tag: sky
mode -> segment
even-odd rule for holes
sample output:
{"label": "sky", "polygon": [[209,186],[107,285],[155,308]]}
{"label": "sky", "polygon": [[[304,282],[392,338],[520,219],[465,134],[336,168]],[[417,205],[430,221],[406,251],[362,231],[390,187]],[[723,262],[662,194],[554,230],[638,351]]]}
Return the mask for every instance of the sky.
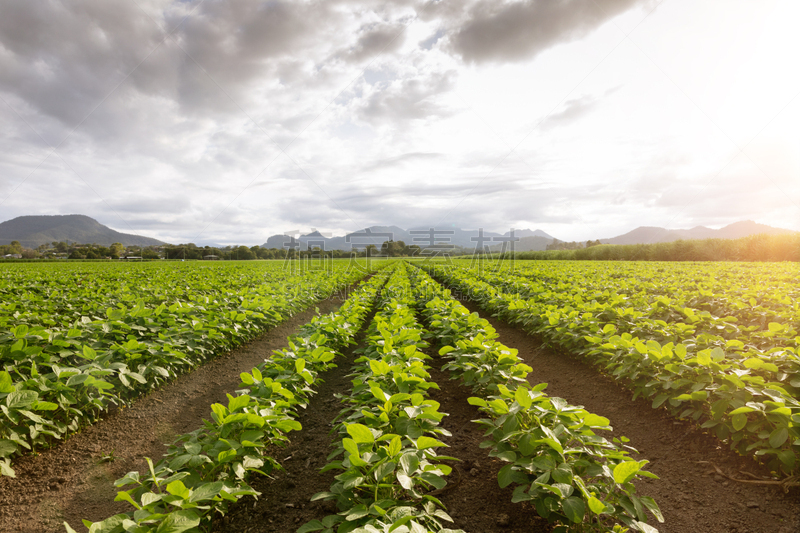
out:
{"label": "sky", "polygon": [[335,236],[373,225],[479,228],[502,233],[512,228],[540,229],[564,241],[614,237],[642,225],[685,229],[700,225],[717,228],[743,219],[800,231],[800,31],[800,3],[793,0],[572,0],[223,1],[101,0],[43,1],[7,0],[0,21],[0,222],[22,215],[85,214],[117,230],[177,243],[262,244],[270,235],[315,229]]}

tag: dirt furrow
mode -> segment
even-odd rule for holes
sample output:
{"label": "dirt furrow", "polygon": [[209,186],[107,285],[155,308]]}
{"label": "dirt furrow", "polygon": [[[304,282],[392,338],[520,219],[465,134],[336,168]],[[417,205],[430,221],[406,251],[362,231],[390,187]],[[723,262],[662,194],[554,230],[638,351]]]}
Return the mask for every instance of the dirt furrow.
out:
{"label": "dirt furrow", "polygon": [[103,419],[49,450],[19,458],[14,462],[17,478],[0,477],[0,530],[4,533],[23,533],[64,532],[63,521],[67,521],[77,531],[85,531],[81,519],[96,521],[129,509],[129,504],[113,502],[116,492],[112,482],[131,470],[146,471],[145,457],[160,458],[174,437],[201,427],[203,418],[208,418],[211,403],[226,401],[226,393],[234,393],[240,382],[240,373],[257,365],[270,356],[273,350],[285,347],[287,338],[319,312],[327,313],[337,309],[343,300],[335,296],[294,316],[252,341],[186,374],[135,402],[129,407],[109,412]]}
{"label": "dirt furrow", "polygon": [[461,303],[487,318],[498,333],[500,342],[519,351],[519,356],[534,369],[528,377],[532,383],[548,382],[547,393],[564,399],[611,420],[614,436],[627,436],[639,453],[632,456],[638,460],[649,459],[648,469],[659,476],[659,480],[644,479],[637,483],[640,493],[656,498],[665,518],[665,524],[652,523],[663,533],[680,533],[700,531],[707,533],[795,533],[800,530],[800,489],[795,488],[785,495],[782,490],[762,485],[737,483],[715,473],[712,462],[730,477],[745,478],[741,470],[760,476],[770,475],[762,466],[749,458],[738,456],[717,439],[688,421],[678,421],[663,410],[654,410],[647,400],[632,400],[632,394],[613,379],[603,375],[582,359],[546,346],[542,342],[520,329],[490,317],[469,301]]}

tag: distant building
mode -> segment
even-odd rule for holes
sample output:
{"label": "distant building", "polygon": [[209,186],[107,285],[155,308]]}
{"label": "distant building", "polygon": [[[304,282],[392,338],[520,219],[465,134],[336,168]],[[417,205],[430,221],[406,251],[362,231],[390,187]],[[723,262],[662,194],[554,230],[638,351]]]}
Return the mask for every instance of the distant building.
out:
{"label": "distant building", "polygon": [[203,256],[204,261],[205,260],[218,260],[220,259],[219,256],[215,255],[207,255]]}
{"label": "distant building", "polygon": [[19,254],[7,254],[2,257],[5,259],[21,259],[23,255]]}

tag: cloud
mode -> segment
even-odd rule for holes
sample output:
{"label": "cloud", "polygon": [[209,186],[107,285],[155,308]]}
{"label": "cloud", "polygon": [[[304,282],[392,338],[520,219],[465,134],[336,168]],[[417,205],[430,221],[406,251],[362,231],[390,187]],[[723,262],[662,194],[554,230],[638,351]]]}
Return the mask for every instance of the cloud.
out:
{"label": "cloud", "polygon": [[433,73],[427,76],[414,77],[396,81],[385,87],[377,87],[366,99],[357,113],[362,119],[373,124],[388,123],[396,124],[403,121],[433,117],[444,117],[449,115],[453,112],[437,101],[437,96],[451,90],[455,83],[456,73],[451,71]]}
{"label": "cloud", "polygon": [[367,165],[363,168],[363,172],[369,172],[384,169],[399,167],[411,162],[426,162],[442,158],[444,155],[439,153],[419,152],[412,152],[397,156],[381,159],[373,162]]}
{"label": "cloud", "polygon": [[532,0],[509,2],[498,2],[494,0],[481,0],[471,6],[464,21],[454,29],[450,38],[452,50],[469,63],[504,62],[526,60],[557,44],[580,39],[607,21],[636,5],[641,0]]}
{"label": "cloud", "polygon": [[567,100],[561,110],[555,113],[549,115],[540,123],[539,128],[545,130],[572,123],[591,112],[598,105],[598,100],[590,95],[586,95],[578,98]]}
{"label": "cloud", "polygon": [[165,99],[176,102],[185,114],[235,110],[228,95],[238,102],[248,102],[246,90],[285,60],[289,61],[313,47],[341,22],[327,5],[285,1],[247,2],[160,3],[141,10],[136,2],[113,3],[85,0],[65,4],[60,2],[27,2],[19,0],[6,3],[0,25],[0,89],[17,95],[40,112],[56,118],[69,127],[76,126],[112,93],[119,93],[121,102],[112,107],[130,118],[141,108],[150,104],[146,98]]}
{"label": "cloud", "polygon": [[[161,240],[258,243],[285,229],[314,226],[326,231],[352,230],[373,224],[396,224],[403,227],[444,223],[507,230],[510,225],[549,223],[544,229],[564,239],[579,238],[568,224],[593,224],[585,238],[608,236],[602,227],[631,227],[673,215],[688,190],[701,208],[685,208],[687,215],[710,218],[760,210],[796,220],[798,157],[796,147],[797,100],[763,132],[753,128],[746,154],[758,164],[739,175],[766,179],[716,180],[705,192],[692,189],[729,160],[730,141],[705,128],[705,118],[674,91],[637,51],[622,45],[590,76],[583,75],[621,39],[609,22],[628,30],[647,18],[648,51],[682,88],[687,79],[668,65],[686,65],[719,107],[707,116],[732,116],[748,102],[726,97],[728,63],[698,63],[714,10],[692,9],[677,19],[657,10],[650,16],[636,7],[654,0],[429,0],[335,0],[199,1],[7,0],[0,21],[0,212],[7,218],[28,214],[83,213],[122,229],[141,228]],[[730,24],[712,36],[721,49],[746,35]],[[737,76],[750,79],[751,69],[735,57]],[[692,40],[687,18],[695,19],[702,37]],[[625,87],[625,97],[608,98],[608,87]],[[746,3],[730,8],[749,15],[760,10]],[[571,88],[577,90],[550,115],[546,116]],[[549,57],[525,64],[547,49]],[[789,90],[797,84],[788,76],[783,84]],[[545,117],[538,130],[530,127]]]}
{"label": "cloud", "polygon": [[371,58],[377,55],[392,53],[400,49],[404,43],[405,25],[395,24],[393,25],[383,25],[367,31],[363,32],[356,42],[343,56],[347,61],[357,63]]}

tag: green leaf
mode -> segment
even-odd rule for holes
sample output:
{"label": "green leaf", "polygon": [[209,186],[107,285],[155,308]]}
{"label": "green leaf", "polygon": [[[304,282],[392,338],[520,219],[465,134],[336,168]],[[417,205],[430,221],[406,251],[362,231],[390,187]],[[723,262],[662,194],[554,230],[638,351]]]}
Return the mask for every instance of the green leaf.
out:
{"label": "green leaf", "polygon": [[422,450],[435,447],[444,447],[448,445],[436,439],[426,436],[422,436],[417,439],[416,443],[417,449]]}
{"label": "green leaf", "polygon": [[361,456],[359,451],[358,447],[354,440],[349,438],[343,438],[341,442],[344,449],[351,455]]}
{"label": "green leaf", "polygon": [[9,372],[5,371],[0,371],[0,393],[12,393],[15,389],[12,382]]}
{"label": "green leaf", "polygon": [[731,417],[731,421],[733,426],[736,431],[738,431],[745,427],[747,423],[747,415],[743,413],[739,413]]}
{"label": "green leaf", "polygon": [[513,482],[514,478],[513,471],[513,464],[508,464],[502,467],[498,473],[498,482],[500,487],[504,488]]}
{"label": "green leaf", "polygon": [[389,453],[390,457],[395,457],[400,453],[402,444],[400,436],[395,436],[391,441],[388,448]]}
{"label": "green leaf", "polygon": [[416,472],[419,467],[420,462],[416,454],[410,452],[401,456],[399,464],[403,472],[408,475],[412,475]]}
{"label": "green leaf", "polygon": [[236,450],[232,449],[228,449],[220,452],[217,457],[217,462],[222,463],[227,462],[235,458],[237,454]]}
{"label": "green leaf", "polygon": [[251,398],[248,394],[238,396],[234,397],[228,394],[229,401],[228,406],[228,410],[232,413],[250,404]]}
{"label": "green leaf", "polygon": [[769,443],[772,448],[779,448],[785,443],[788,438],[789,433],[787,428],[783,427],[784,428],[777,428],[770,433],[769,439]]}
{"label": "green leaf", "polygon": [[642,533],[658,533],[658,531],[655,527],[651,526],[644,522],[633,520],[632,523],[636,525]]}
{"label": "green leaf", "polygon": [[190,510],[183,510],[169,513],[156,530],[155,533],[182,533],[193,528],[196,528],[200,523],[200,519],[194,511]]}
{"label": "green leaf", "polygon": [[636,474],[640,469],[640,464],[636,461],[626,461],[617,465],[613,470],[614,481],[619,484],[622,484],[627,482],[634,478]]}
{"label": "green leaf", "polygon": [[353,439],[357,443],[374,443],[374,437],[371,431],[365,426],[361,424],[348,424],[346,427],[347,432]]}
{"label": "green leaf", "polygon": [[175,496],[177,496],[183,499],[188,499],[191,493],[189,489],[184,485],[182,481],[177,480],[168,484],[166,488],[167,492]]}
{"label": "green leaf", "polygon": [[589,508],[593,513],[598,515],[604,513],[606,509],[606,505],[602,501],[595,497],[591,496],[588,501]]}
{"label": "green leaf", "polygon": [[50,411],[57,410],[59,406],[55,403],[43,401],[37,401],[32,404],[32,409],[37,410],[43,410]]}
{"label": "green leaf", "polygon": [[660,394],[655,397],[652,403],[652,408],[655,409],[661,406],[664,402],[670,398],[671,397],[667,394]]}
{"label": "green leaf", "polygon": [[640,500],[651,513],[656,517],[659,522],[664,523],[664,518],[660,509],[654,499],[651,497],[643,496],[645,497],[640,497]]}
{"label": "green leaf", "polygon": [[409,490],[413,490],[413,480],[410,476],[405,473],[401,472],[397,472],[396,477],[397,480],[404,489]]}
{"label": "green leaf", "polygon": [[201,485],[193,490],[189,499],[190,502],[197,502],[212,499],[217,496],[224,486],[224,482],[217,482],[205,483]]}
{"label": "green leaf", "polygon": [[155,502],[160,501],[164,495],[158,494],[151,492],[147,492],[142,495],[140,499],[143,506],[146,507],[150,505]]}
{"label": "green leaf", "polygon": [[593,427],[599,427],[601,428],[610,426],[610,421],[608,418],[604,417],[591,413],[585,417],[583,421],[586,426]]}
{"label": "green leaf", "polygon": [[31,406],[38,398],[38,393],[33,391],[22,391],[20,392],[13,392],[8,395],[5,400],[9,409],[20,409]]}
{"label": "green leaf", "polygon": [[563,447],[560,442],[556,439],[552,438],[546,438],[536,442],[541,442],[545,443],[560,454],[564,453]]}
{"label": "green leaf", "polygon": [[89,360],[95,360],[97,356],[96,351],[87,345],[84,345],[82,352],[77,353],[77,355]]}
{"label": "green leaf", "polygon": [[17,444],[10,440],[6,439],[2,439],[0,442],[0,458],[2,458],[12,454],[16,452],[18,448]]}
{"label": "green leaf", "polygon": [[369,511],[366,505],[361,504],[353,507],[346,516],[346,521],[353,521],[363,517],[367,515]]}
{"label": "green leaf", "polygon": [[22,339],[26,337],[28,333],[29,329],[27,325],[22,324],[11,329],[16,339]]}
{"label": "green leaf", "polygon": [[117,495],[113,501],[125,501],[129,503],[137,509],[141,509],[141,506],[135,502],[128,492],[122,491],[117,493]]}
{"label": "green leaf", "polygon": [[777,453],[778,458],[788,471],[793,471],[796,461],[795,453],[791,450],[782,450]]}
{"label": "green leaf", "polygon": [[712,359],[713,360],[718,362],[724,360],[725,358],[725,354],[723,350],[719,347],[716,347],[711,350],[711,354],[710,355]]}
{"label": "green leaf", "polygon": [[564,513],[571,522],[575,523],[579,523],[583,520],[585,512],[585,505],[582,499],[574,496],[572,496],[565,499],[561,502]]}
{"label": "green leaf", "polygon": [[528,390],[524,387],[518,387],[515,392],[515,399],[519,405],[525,409],[529,409],[532,404],[532,399],[529,394]]}
{"label": "green leaf", "polygon": [[300,527],[297,531],[297,533],[307,533],[321,530],[326,528],[324,524],[318,520],[313,520],[308,522]]}
{"label": "green leaf", "polygon": [[413,515],[408,514],[408,515],[402,517],[395,521],[389,529],[389,533],[398,529],[406,524],[413,519]]}
{"label": "green leaf", "polygon": [[10,460],[8,459],[0,460],[0,475],[6,476],[14,478],[16,477],[15,472],[11,467]]}

